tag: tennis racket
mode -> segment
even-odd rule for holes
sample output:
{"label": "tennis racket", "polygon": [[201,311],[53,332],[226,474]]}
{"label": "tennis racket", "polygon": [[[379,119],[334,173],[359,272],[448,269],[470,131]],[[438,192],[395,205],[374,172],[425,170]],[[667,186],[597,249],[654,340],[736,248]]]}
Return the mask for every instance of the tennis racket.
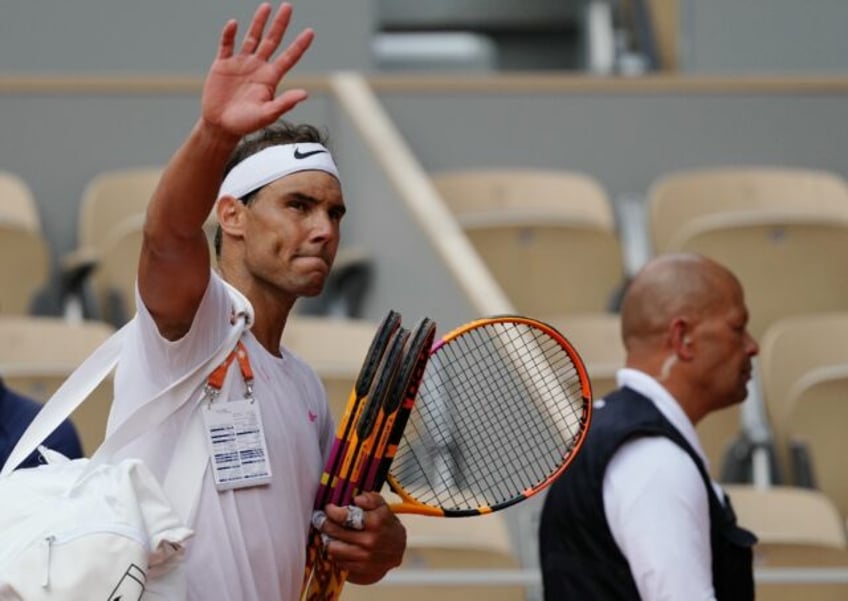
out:
{"label": "tennis racket", "polygon": [[[373,453],[385,423],[389,417],[388,412],[396,409],[398,404],[388,397],[393,388],[403,356],[403,350],[409,336],[409,331],[402,327],[393,334],[388,348],[384,355],[376,373],[375,382],[367,403],[357,422],[350,450],[345,456],[332,487],[330,502],[337,505],[346,505],[351,503],[356,491],[358,492],[362,478],[362,469],[366,459]],[[378,419],[380,423],[376,428]]]}
{"label": "tennis racket", "polygon": [[[367,401],[368,395],[376,378],[379,365],[394,335],[401,327],[401,315],[394,311],[390,311],[377,328],[357,377],[342,418],[337,427],[335,440],[321,477],[314,505],[315,509],[322,509],[328,503],[333,491],[334,481],[348,451],[351,436]],[[323,545],[320,532],[314,528],[310,528],[307,544],[306,559],[302,591],[312,576],[313,569],[323,551]]]}
{"label": "tennis racket", "polygon": [[539,320],[518,316],[504,316],[474,321],[448,333],[432,349],[415,403],[388,474],[388,484],[403,502],[391,505],[394,512],[456,517],[489,513],[513,505],[543,490],[567,468],[584,442],[591,420],[591,392],[588,375],[578,353],[560,332]]}
{"label": "tennis racket", "polygon": [[367,396],[373,384],[377,370],[394,334],[401,326],[401,314],[391,310],[380,324],[370,345],[352,390],[342,418],[337,427],[335,440],[323,472],[316,497],[314,509],[322,509],[328,503],[332,492],[332,479],[338,472],[350,442],[350,437],[355,428],[365,403],[363,401]]}
{"label": "tennis racket", "polygon": [[414,405],[435,338],[436,323],[428,318],[423,318],[416,327],[409,342],[394,388],[390,393],[387,402],[388,418],[381,428],[381,439],[377,444],[374,452],[368,460],[368,466],[365,471],[365,478],[360,488],[365,491],[378,491],[382,488]]}
{"label": "tennis racket", "polygon": [[[369,423],[369,418],[364,417],[360,424],[364,430],[357,435],[366,440],[363,468],[353,470],[342,489],[338,484],[332,499],[335,504],[350,504],[355,495],[363,491],[379,490],[382,486],[416,397],[435,335],[436,323],[425,317],[418,324],[411,337],[403,328],[395,337],[384,359],[385,366],[378,381],[372,398],[378,398],[382,400],[375,423]],[[325,557],[320,557],[313,571],[312,579],[306,584],[301,598],[310,601],[316,600],[331,601],[338,599],[348,574]],[[381,390],[384,384],[387,388],[385,393]]]}

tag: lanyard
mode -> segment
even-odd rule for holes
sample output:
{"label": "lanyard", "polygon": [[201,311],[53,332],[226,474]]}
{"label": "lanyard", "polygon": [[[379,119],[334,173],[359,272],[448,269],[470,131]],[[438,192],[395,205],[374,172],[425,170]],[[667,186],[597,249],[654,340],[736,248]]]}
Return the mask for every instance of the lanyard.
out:
{"label": "lanyard", "polygon": [[247,351],[242,341],[240,339],[235,348],[228,356],[210,375],[204,388],[202,400],[207,400],[211,403],[219,396],[232,361],[237,360],[245,384],[246,392],[246,398],[252,398],[253,394],[253,385],[254,375],[249,360]]}

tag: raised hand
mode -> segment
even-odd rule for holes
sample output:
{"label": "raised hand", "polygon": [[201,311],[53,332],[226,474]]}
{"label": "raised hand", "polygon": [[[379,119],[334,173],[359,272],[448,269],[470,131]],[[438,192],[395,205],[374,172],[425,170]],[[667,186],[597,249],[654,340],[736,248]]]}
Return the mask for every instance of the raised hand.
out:
{"label": "raised hand", "polygon": [[265,28],[272,11],[270,3],[263,3],[257,9],[242,42],[240,50],[235,54],[237,24],[235,20],[228,21],[222,31],[217,56],[209,70],[203,91],[201,113],[203,121],[223,134],[237,138],[270,124],[307,97],[303,89],[286,90],[278,95],[277,89],[284,76],[295,66],[312,42],[315,33],[310,29],[303,30],[290,45],[274,59],[273,55],[280,45],[291,19],[292,7],[287,3],[281,4],[266,33]]}

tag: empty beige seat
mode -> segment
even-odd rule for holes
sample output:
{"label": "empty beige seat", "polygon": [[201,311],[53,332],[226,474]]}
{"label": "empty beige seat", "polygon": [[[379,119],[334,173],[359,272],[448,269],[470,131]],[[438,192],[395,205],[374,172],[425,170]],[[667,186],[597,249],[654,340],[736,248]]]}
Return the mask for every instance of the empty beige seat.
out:
{"label": "empty beige seat", "polygon": [[695,427],[704,452],[709,462],[709,472],[713,479],[719,482],[722,478],[722,472],[728,452],[733,444],[739,437],[742,431],[741,412],[741,406],[737,404],[711,413],[702,419]]}
{"label": "empty beige seat", "polygon": [[[0,316],[0,374],[10,388],[41,402],[47,401],[64,381],[95,349],[113,333],[113,328],[105,323],[89,321],[73,325],[57,317]],[[85,454],[90,455],[102,442],[105,432],[105,426],[112,399],[112,382],[110,376],[98,386],[87,401],[72,414],[71,418],[80,436]]]}
{"label": "empty beige seat", "polygon": [[29,314],[33,298],[46,284],[49,276],[51,263],[49,247],[42,230],[41,223],[35,201],[27,184],[17,175],[7,172],[0,172],[0,313],[9,314]]}
{"label": "empty beige seat", "polygon": [[692,223],[678,238],[679,248],[708,256],[729,267],[742,282],[750,314],[749,329],[755,337],[760,337],[768,326],[783,317],[808,313],[839,310],[848,306],[848,220],[839,221],[819,216],[786,216],[778,214],[762,214],[743,220],[740,215],[715,216]]}
{"label": "empty beige seat", "polygon": [[845,525],[832,499],[820,491],[788,486],[772,486],[760,488],[752,485],[727,484],[722,486],[730,498],[739,523],[756,534],[761,544],[815,545],[840,549],[848,549],[848,537],[845,530]]}
{"label": "empty beige seat", "polygon": [[546,315],[567,312],[601,312],[609,306],[623,280],[623,259],[611,204],[604,190],[595,180],[584,174],[556,170],[500,169],[433,173],[433,182],[481,257],[518,311],[531,315]]}
{"label": "empty beige seat", "polygon": [[317,372],[325,387],[331,411],[337,423],[343,415],[347,402],[374,336],[379,325],[368,320],[310,316],[291,314],[283,333],[282,341],[285,346],[303,359]]}
{"label": "empty beige seat", "polygon": [[[835,427],[844,425],[837,416],[829,418],[827,414],[817,414],[804,415],[805,409],[793,396],[801,394],[806,382],[811,385],[817,381],[816,371],[838,369],[848,361],[848,312],[834,312],[784,318],[771,325],[761,340],[760,365],[765,403],[775,442],[775,450],[783,472],[791,477],[792,469],[789,453],[789,443],[794,427],[805,424],[795,421],[818,418],[831,419]],[[796,415],[794,405],[798,406]]]}
{"label": "empty beige seat", "polygon": [[620,315],[615,313],[584,313],[582,314],[556,315],[548,316],[545,321],[560,331],[572,345],[585,364],[590,380],[593,398],[598,399],[617,388],[616,373],[625,364],[625,352],[621,337]]}
{"label": "empty beige seat", "polygon": [[[822,492],[792,487],[779,486],[760,488],[744,485],[724,485],[725,489],[730,496],[740,525],[754,532],[760,540],[754,549],[754,569],[829,568],[848,569],[848,541],[843,520],[832,500]],[[840,601],[848,598],[848,582],[790,582],[771,583],[759,578],[756,588],[757,601]]]}
{"label": "empty beige seat", "polygon": [[761,336],[768,325],[785,316],[814,312],[838,310],[848,306],[848,188],[840,177],[827,172],[785,168],[728,168],[675,173],[662,178],[652,186],[649,196],[649,222],[655,252],[691,251],[713,258],[731,269],[743,284],[751,316],[749,329],[755,337]]}
{"label": "empty beige seat", "polygon": [[[96,306],[89,309],[87,314],[120,326],[135,313],[135,280],[143,236],[143,228],[147,207],[161,176],[161,167],[140,167],[106,171],[94,177],[86,187],[81,202],[78,229],[78,248],[64,258],[63,265],[66,274],[77,272],[77,285],[88,285]],[[204,226],[214,264],[214,251],[213,244],[216,222],[213,211]]]}
{"label": "empty beige seat", "polygon": [[108,238],[114,227],[133,215],[144,214],[162,173],[161,167],[134,167],[136,168],[117,169],[101,172],[90,180],[83,193],[79,212],[78,247],[83,249],[87,248],[100,249]]}
{"label": "empty beige seat", "polygon": [[[523,586],[515,585],[468,583],[430,585],[426,583],[427,570],[515,570],[521,567],[511,542],[505,519],[500,513],[463,518],[438,518],[408,514],[398,514],[407,529],[407,548],[402,565],[392,573],[402,576],[408,573],[417,574],[421,584],[394,585],[387,583],[365,587],[348,584],[343,590],[342,599],[349,601],[360,600],[387,601],[400,598],[408,600],[438,599],[442,601],[457,601],[471,599],[485,599],[489,601],[524,601],[526,594]],[[394,500],[389,492],[389,503]]]}
{"label": "empty beige seat", "polygon": [[790,444],[799,446],[798,451],[804,454],[811,470],[815,486],[828,495],[834,502],[844,518],[848,519],[848,480],[846,476],[845,459],[848,455],[848,376],[848,356],[844,356],[842,364],[824,366],[812,369],[799,378],[788,392],[786,434]]}
{"label": "empty beige seat", "polygon": [[673,240],[683,226],[697,219],[710,215],[765,210],[804,215],[814,214],[844,217],[848,211],[848,190],[844,181],[838,175],[825,171],[783,167],[721,167],[687,170],[669,173],[657,179],[651,186],[648,196],[649,226],[655,254],[676,249]]}
{"label": "empty beige seat", "polygon": [[[143,220],[150,199],[161,176],[161,167],[137,167],[110,170],[99,173],[89,181],[83,193],[79,209],[77,248],[63,258],[64,281],[71,288],[65,291],[66,295],[83,297],[88,304],[84,308],[84,316],[102,319],[119,326],[124,315],[112,314],[118,299],[126,308],[120,312],[132,315],[134,307],[134,296],[119,299],[115,295],[122,291],[123,283],[112,283],[107,276],[114,273],[119,259],[126,262],[118,267],[134,275],[137,270],[137,249],[133,254],[133,247],[139,245],[128,242],[119,242],[119,231],[134,237]],[[105,271],[100,267],[104,261],[110,261],[113,267]],[[115,243],[122,243],[122,248],[115,250]]]}

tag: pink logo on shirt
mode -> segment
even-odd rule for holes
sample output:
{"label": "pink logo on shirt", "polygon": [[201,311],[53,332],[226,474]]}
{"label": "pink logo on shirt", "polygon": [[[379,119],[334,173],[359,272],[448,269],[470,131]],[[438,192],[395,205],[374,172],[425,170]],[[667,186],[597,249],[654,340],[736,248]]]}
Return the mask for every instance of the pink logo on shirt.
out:
{"label": "pink logo on shirt", "polygon": [[310,410],[308,410],[308,415],[310,422],[315,422],[317,418],[318,417],[316,413],[314,413]]}

